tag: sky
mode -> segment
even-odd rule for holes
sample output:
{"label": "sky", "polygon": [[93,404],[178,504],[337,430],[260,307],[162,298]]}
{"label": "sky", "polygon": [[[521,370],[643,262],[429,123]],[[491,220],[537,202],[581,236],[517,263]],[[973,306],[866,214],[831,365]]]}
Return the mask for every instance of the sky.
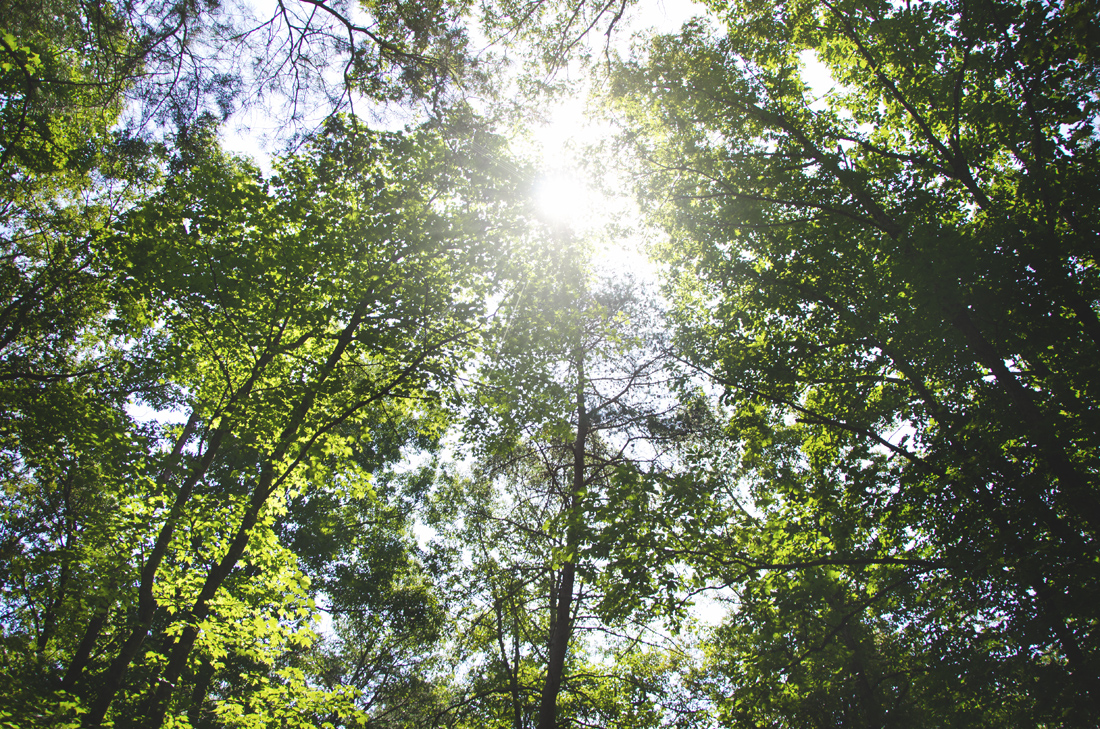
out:
{"label": "sky", "polygon": [[[694,16],[707,13],[704,7],[689,0],[642,0],[628,10],[612,35],[612,49],[626,56],[634,33],[650,29],[659,32],[675,32],[687,20]],[[272,141],[284,131],[282,122],[270,108],[262,105],[239,111],[229,121],[222,141],[227,149],[253,158],[266,172],[270,171]],[[583,97],[564,100],[548,114],[550,119],[541,135],[551,147],[577,131],[584,108]],[[244,0],[245,10],[261,20],[271,18],[276,11],[277,0]],[[396,129],[404,127],[412,118],[407,114],[392,114],[373,121],[372,126]],[[594,33],[589,37],[592,45],[602,50],[605,39],[602,34]],[[317,122],[327,113],[320,107],[317,111]]]}

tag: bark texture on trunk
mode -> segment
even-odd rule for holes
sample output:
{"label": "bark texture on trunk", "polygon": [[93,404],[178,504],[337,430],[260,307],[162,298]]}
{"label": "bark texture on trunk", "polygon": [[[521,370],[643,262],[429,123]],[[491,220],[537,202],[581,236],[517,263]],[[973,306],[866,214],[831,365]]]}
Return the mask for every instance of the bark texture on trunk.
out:
{"label": "bark texture on trunk", "polygon": [[564,666],[572,631],[572,618],[576,572],[576,553],[580,534],[581,504],[585,487],[585,445],[589,426],[584,397],[585,382],[583,349],[579,348],[574,356],[578,375],[576,391],[577,425],[576,437],[572,446],[573,463],[571,488],[567,498],[566,511],[567,516],[566,559],[562,567],[556,598],[551,605],[551,629],[548,647],[547,673],[541,697],[537,729],[554,729],[557,724],[557,697],[560,692],[564,671]]}

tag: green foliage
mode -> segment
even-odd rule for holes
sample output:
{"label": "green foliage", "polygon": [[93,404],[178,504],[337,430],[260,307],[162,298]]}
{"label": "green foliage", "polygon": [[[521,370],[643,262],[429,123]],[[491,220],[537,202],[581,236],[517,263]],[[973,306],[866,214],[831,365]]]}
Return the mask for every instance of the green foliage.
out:
{"label": "green foliage", "polygon": [[[1085,724],[1095,708],[1096,565],[1091,546],[1098,526],[1094,415],[1097,267],[1085,240],[1095,234],[1096,133],[1096,63],[1088,42],[1098,27],[1076,8],[1037,3],[736,3],[712,5],[725,24],[721,33],[695,22],[677,36],[658,37],[617,73],[615,96],[645,165],[644,200],[671,235],[664,251],[680,345],[694,366],[721,387],[741,478],[754,489],[751,503],[734,491],[717,503],[741,528],[711,524],[699,532],[680,527],[704,578],[735,586],[743,601],[714,649],[731,723],[811,726],[818,723]],[[816,58],[830,70],[837,87],[817,99],[801,80],[804,63]],[[834,564],[845,590],[832,598],[815,581],[824,564]],[[864,607],[843,625],[827,601]],[[853,659],[874,690],[860,695]],[[954,685],[959,701],[942,698]]]}
{"label": "green foliage", "polygon": [[[104,333],[122,328],[130,337],[101,375],[65,376],[22,391],[18,418],[6,434],[4,577],[6,682],[33,664],[43,679],[9,695],[12,715],[21,716],[60,685],[73,693],[90,725],[102,721],[231,726],[292,719],[306,725],[402,710],[401,693],[415,686],[421,648],[438,634],[439,608],[412,541],[410,506],[424,490],[423,477],[380,477],[408,444],[430,448],[448,418],[439,408],[450,378],[475,343],[496,238],[484,232],[501,209],[490,178],[462,162],[461,144],[430,132],[378,134],[361,129],[352,119],[335,119],[305,151],[284,161],[273,181],[211,147],[212,134],[192,129],[162,189],[131,208],[97,244],[107,262],[102,288],[125,305],[126,322],[101,321]],[[123,411],[131,400],[190,414],[185,426],[141,426]],[[329,608],[339,642],[319,646],[317,601]]]}
{"label": "green foliage", "polygon": [[[484,87],[494,58],[472,58],[465,23],[477,11],[491,39],[535,44],[517,93],[551,88],[554,70],[594,31],[611,33],[630,4],[492,3],[280,3],[270,24],[206,0],[171,3],[0,3],[0,726],[354,727],[1089,726],[1100,710],[1098,419],[1098,18],[1087,2],[718,1],[677,35],[648,38],[629,61],[611,64],[608,91],[647,220],[666,232],[658,245],[667,303],[630,281],[596,282],[587,244],[539,224],[527,197],[533,176],[452,92],[512,93]],[[298,147],[275,162],[273,176],[219,150],[217,115],[285,93]],[[384,133],[339,112],[355,93],[375,102],[423,104],[430,124]],[[728,608],[720,625],[698,628],[692,599],[706,592]],[[299,135],[306,104],[325,99],[317,132]],[[807,87],[807,69],[831,72],[833,89]]]}
{"label": "green foliage", "polygon": [[458,618],[461,671],[474,672],[468,694],[456,714],[461,726],[552,726],[563,721],[648,726],[660,715],[648,704],[631,706],[628,680],[616,666],[631,650],[607,657],[607,672],[596,655],[600,632],[631,633],[661,616],[649,583],[672,578],[666,564],[643,564],[651,505],[643,475],[662,468],[671,437],[668,429],[654,435],[665,415],[653,403],[661,395],[666,365],[651,301],[633,281],[592,281],[572,240],[553,239],[522,274],[511,298],[502,304],[497,327],[489,341],[490,357],[480,369],[463,435],[481,457],[469,477],[454,477],[440,498],[459,507],[440,514],[448,545],[468,563],[461,576]]}
{"label": "green foliage", "polygon": [[96,149],[121,111],[121,93],[126,82],[122,68],[129,63],[127,45],[131,42],[109,5],[100,6],[94,18],[80,18],[82,10],[76,3],[60,2],[37,8],[35,3],[12,2],[4,5],[4,27],[0,28],[0,130],[0,192],[5,200],[20,200],[52,176],[68,177],[89,171],[95,164]]}

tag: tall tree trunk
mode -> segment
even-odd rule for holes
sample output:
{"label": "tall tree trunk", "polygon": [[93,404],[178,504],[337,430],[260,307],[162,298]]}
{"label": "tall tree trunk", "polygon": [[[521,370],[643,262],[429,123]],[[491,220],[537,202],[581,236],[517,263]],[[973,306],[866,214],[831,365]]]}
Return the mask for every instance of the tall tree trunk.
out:
{"label": "tall tree trunk", "polygon": [[576,553],[580,534],[581,506],[585,485],[585,447],[589,425],[584,399],[585,379],[583,350],[579,345],[574,355],[577,368],[576,404],[578,416],[577,433],[572,447],[573,455],[573,467],[572,482],[567,504],[567,526],[565,550],[566,557],[563,565],[552,618],[552,627],[548,646],[547,673],[542,693],[537,728],[542,729],[555,729],[557,722],[557,697],[560,692],[566,658],[572,631],[572,615],[576,570]]}
{"label": "tall tree trunk", "polygon": [[245,551],[253,528],[265,503],[272,492],[273,469],[269,463],[264,468],[247,510],[224,557],[208,574],[205,582],[195,603],[185,618],[186,625],[171,650],[167,666],[156,683],[149,705],[147,726],[158,727],[162,725],[174,690],[185,669],[192,649],[200,633],[199,624],[209,615],[210,603]]}
{"label": "tall tree trunk", "polygon": [[105,607],[93,615],[75,652],[60,686],[60,690],[70,692],[74,690],[82,675],[84,669],[90,659],[93,650],[108,616],[108,608]]}
{"label": "tall tree trunk", "polygon": [[509,691],[512,703],[513,723],[513,729],[522,729],[522,705],[518,680],[519,664],[519,657],[515,655],[515,659],[510,661],[504,635],[504,596],[494,599],[494,608],[496,619],[496,627],[498,646],[502,663],[508,676],[509,684]]}
{"label": "tall tree trunk", "polygon": [[1070,511],[1084,520],[1088,530],[1094,539],[1100,536],[1100,504],[1089,481],[1073,464],[1067,454],[1067,444],[1059,438],[1052,424],[1034,401],[1032,395],[1006,366],[1003,358],[982,334],[965,309],[961,309],[951,321],[952,325],[961,332],[978,361],[992,373],[997,383],[1015,409],[1031,441],[1037,445],[1053,476],[1061,488]]}
{"label": "tall tree trunk", "polygon": [[194,690],[193,690],[187,716],[192,727],[198,726],[204,715],[204,705],[209,688],[216,672],[216,668],[212,662],[208,660],[203,662],[196,673]]}
{"label": "tall tree trunk", "polygon": [[[110,604],[104,606],[93,615],[74,654],[60,687],[63,691],[73,691],[80,680],[108,616]],[[174,444],[173,449],[167,457],[157,480],[158,487],[163,489],[173,476],[180,457],[187,443],[191,438],[200,419],[200,413],[197,408],[192,410],[188,420]],[[94,710],[85,721],[90,726],[97,726],[101,721],[114,695],[112,690],[110,697],[105,697],[102,691],[97,697],[96,705],[101,707],[103,711]],[[113,579],[110,591],[112,594],[116,586]],[[115,683],[116,689],[121,682],[121,674]],[[166,522],[165,527],[172,529]]]}
{"label": "tall tree trunk", "polygon": [[[110,665],[90,710],[84,721],[86,727],[100,727],[110,706],[121,687],[129,667],[140,651],[146,639],[158,605],[153,595],[153,584],[160,565],[167,553],[176,523],[181,516],[195,486],[212,464],[224,435],[224,427],[215,430],[199,463],[178,490],[169,514],[158,533],[158,537],[141,571],[138,593],[138,606],[136,618],[131,624],[129,634],[115,658]],[[173,451],[170,463],[180,454],[198,420],[197,410],[193,412]],[[161,475],[160,487],[164,487],[171,470],[167,465]]]}
{"label": "tall tree trunk", "polygon": [[[233,393],[222,413],[222,424],[211,433],[204,453],[198,464],[180,486],[168,515],[161,527],[156,541],[141,571],[136,619],[131,622],[129,635],[108,669],[90,711],[83,721],[86,727],[94,728],[101,725],[113,700],[122,686],[128,668],[137,656],[147,638],[157,607],[153,592],[153,586],[161,563],[166,557],[175,526],[182,516],[194,489],[212,465],[226,434],[232,426],[232,415],[240,403],[247,399],[268,365],[281,353],[282,338],[287,323],[285,320],[252,367],[248,377]],[[195,408],[158,479],[158,490],[165,489],[176,463],[199,420],[199,408]],[[302,338],[290,348],[296,348],[306,341]]]}
{"label": "tall tree trunk", "polygon": [[[364,299],[359,304],[326,360],[313,387],[308,389],[291,412],[279,438],[278,445],[267,459],[246,511],[223,558],[211,569],[197,598],[189,611],[179,619],[187,624],[171,648],[168,663],[162,674],[154,680],[147,705],[145,726],[156,727],[162,726],[173,693],[199,635],[199,623],[209,615],[209,604],[244,553],[262,508],[273,491],[301,460],[300,458],[288,466],[279,479],[275,478],[274,468],[289,452],[300,434],[302,424],[314,405],[318,392],[337,368],[363,319],[363,315],[368,302]],[[386,386],[345,413],[345,417],[360,407],[385,396],[420,363],[427,353],[423,353]]]}

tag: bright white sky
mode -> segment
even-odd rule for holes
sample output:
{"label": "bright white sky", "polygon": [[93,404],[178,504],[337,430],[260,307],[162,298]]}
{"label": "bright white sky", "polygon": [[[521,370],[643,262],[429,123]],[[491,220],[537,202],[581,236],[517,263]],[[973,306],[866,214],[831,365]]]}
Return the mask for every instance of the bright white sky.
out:
{"label": "bright white sky", "polygon": [[[534,148],[523,150],[543,160],[544,176],[538,185],[539,205],[544,215],[555,224],[565,226],[580,234],[590,234],[604,226],[615,216],[636,228],[640,227],[639,216],[631,199],[625,194],[612,199],[590,187],[591,178],[583,171],[586,145],[594,145],[615,132],[611,126],[587,113],[590,88],[582,81],[575,95],[560,100],[547,114],[547,123],[531,131],[530,145]],[[629,56],[631,45],[639,34],[676,33],[690,18],[710,15],[705,7],[690,0],[642,0],[624,20],[613,39],[612,49],[623,57]],[[613,243],[604,243],[596,264],[612,270],[626,271],[647,280],[655,277],[652,265],[644,253],[643,236],[657,234],[638,230],[635,234]],[[835,85],[828,71],[811,50],[803,53],[804,79],[819,102]],[[629,183],[615,179],[613,165],[602,166],[605,177],[601,182],[604,190],[629,190]],[[590,38],[595,56],[602,55],[605,38],[597,34]]]}
{"label": "bright white sky", "polygon": [[[612,131],[608,124],[594,121],[586,114],[589,90],[583,70],[571,68],[561,72],[581,79],[576,93],[557,102],[546,114],[547,123],[531,131],[529,139],[517,141],[517,153],[543,160],[545,175],[539,184],[540,207],[549,220],[584,235],[602,226],[614,215],[632,215],[625,200],[610,200],[595,193],[585,182],[587,175],[582,174],[584,147],[608,136]],[[709,15],[706,8],[692,0],[642,0],[628,10],[612,35],[611,50],[625,57],[638,34],[675,33],[689,18]],[[224,137],[226,149],[252,157],[266,173],[270,173],[270,138],[278,136],[277,121],[268,109],[254,107],[232,119]],[[819,97],[833,85],[828,72],[810,52],[803,55],[806,65],[807,81]],[[245,0],[259,19],[267,19],[275,12],[276,0]],[[602,56],[606,39],[601,33],[595,32],[587,39],[595,57]],[[409,119],[394,117],[383,125],[396,129],[403,127]],[[615,180],[604,179],[604,189],[624,189]],[[634,243],[625,254],[630,258],[635,257],[638,246]]]}
{"label": "bright white sky", "polygon": [[[691,0],[642,0],[625,14],[612,36],[611,48],[626,56],[633,34],[650,29],[660,32],[676,32],[686,20],[694,16],[706,14],[706,9]],[[268,141],[280,133],[279,121],[264,107],[254,107],[232,117],[223,139],[227,149],[253,158],[265,171],[269,171],[271,150]],[[559,109],[551,112],[551,121],[540,135],[549,150],[559,146],[583,127],[584,98],[580,95],[562,103]],[[244,0],[258,19],[269,19],[276,11],[276,0]],[[400,130],[409,120],[404,117],[394,117],[384,125]],[[602,51],[605,37],[595,32],[589,41]],[[357,3],[351,2],[353,17],[360,14],[357,10]]]}

